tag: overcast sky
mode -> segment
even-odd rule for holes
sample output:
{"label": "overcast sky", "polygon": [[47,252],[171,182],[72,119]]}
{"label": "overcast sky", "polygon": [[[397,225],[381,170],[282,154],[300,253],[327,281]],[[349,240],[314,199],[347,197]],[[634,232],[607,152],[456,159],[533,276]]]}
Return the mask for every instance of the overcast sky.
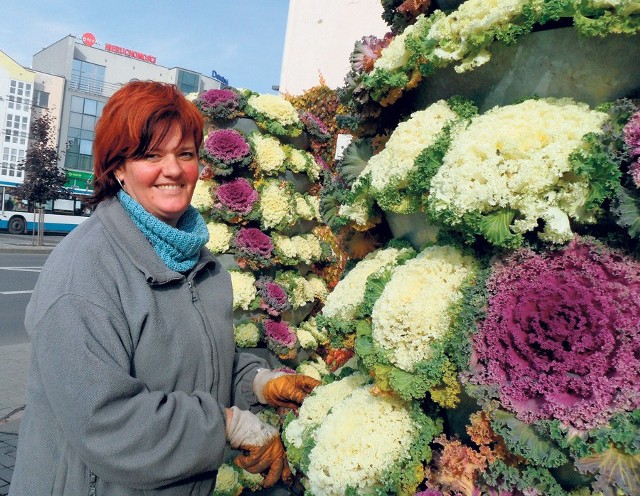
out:
{"label": "overcast sky", "polygon": [[276,93],[270,88],[279,84],[289,0],[188,0],[184,1],[152,0],[122,0],[63,2],[55,0],[0,0],[0,49],[21,65],[31,67],[32,55],[70,34],[79,37],[90,31],[102,47],[107,43],[155,56],[157,64],[166,67],[183,67],[210,76],[212,70],[226,78],[231,86],[250,89],[262,93]]}

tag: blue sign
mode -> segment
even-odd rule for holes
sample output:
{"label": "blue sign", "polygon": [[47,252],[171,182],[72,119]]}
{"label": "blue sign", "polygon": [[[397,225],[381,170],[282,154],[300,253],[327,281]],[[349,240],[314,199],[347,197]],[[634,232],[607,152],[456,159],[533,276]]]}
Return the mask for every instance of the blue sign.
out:
{"label": "blue sign", "polygon": [[211,75],[212,78],[217,80],[221,82],[223,84],[228,86],[228,80],[224,77],[220,75],[214,70],[212,70]]}

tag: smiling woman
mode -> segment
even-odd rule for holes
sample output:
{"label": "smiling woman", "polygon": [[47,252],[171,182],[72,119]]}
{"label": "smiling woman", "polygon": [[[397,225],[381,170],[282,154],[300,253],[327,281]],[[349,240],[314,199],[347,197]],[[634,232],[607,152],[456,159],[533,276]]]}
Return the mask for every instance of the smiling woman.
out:
{"label": "smiling woman", "polygon": [[20,443],[11,488],[13,496],[37,494],[176,494],[211,495],[228,447],[246,452],[235,462],[249,471],[264,473],[264,488],[291,477],[278,431],[249,411],[260,403],[275,406],[299,404],[318,382],[305,376],[270,371],[266,362],[254,355],[236,351],[232,317],[233,294],[230,275],[205,246],[209,236],[205,221],[190,203],[198,176],[198,153],[203,138],[203,121],[197,108],[172,85],[153,82],[131,82],[111,96],[95,129],[93,215],[62,241],[46,261],[27,310],[24,325],[32,340],[33,355],[26,409],[21,422]]}

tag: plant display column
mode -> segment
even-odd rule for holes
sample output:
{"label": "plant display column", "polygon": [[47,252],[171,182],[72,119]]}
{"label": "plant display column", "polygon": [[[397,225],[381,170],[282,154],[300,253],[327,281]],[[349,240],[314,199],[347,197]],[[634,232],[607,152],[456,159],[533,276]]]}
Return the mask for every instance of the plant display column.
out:
{"label": "plant display column", "polygon": [[639,96],[640,5],[636,2],[564,2],[513,0],[459,2],[382,2],[392,32],[382,40],[367,36],[357,43],[342,93],[355,139],[321,191],[324,216],[335,229],[367,229],[387,224],[394,238],[356,263],[332,290],[316,320],[333,343],[353,349],[356,357],[314,391],[296,414],[288,417],[283,435],[288,455],[310,494],[529,495],[640,495],[640,281]]}

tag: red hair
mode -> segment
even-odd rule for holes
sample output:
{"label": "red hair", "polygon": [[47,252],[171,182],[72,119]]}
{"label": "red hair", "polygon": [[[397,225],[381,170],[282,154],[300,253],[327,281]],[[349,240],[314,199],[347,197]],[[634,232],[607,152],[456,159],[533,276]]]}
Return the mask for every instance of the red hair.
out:
{"label": "red hair", "polygon": [[182,138],[193,136],[195,147],[199,149],[203,139],[204,118],[194,104],[186,99],[173,84],[148,81],[134,81],[128,83],[111,96],[104,108],[95,128],[95,138],[93,144],[94,168],[94,192],[89,202],[95,205],[108,198],[115,196],[120,188],[114,174],[128,159],[141,159],[163,141],[174,124],[179,126]]}

